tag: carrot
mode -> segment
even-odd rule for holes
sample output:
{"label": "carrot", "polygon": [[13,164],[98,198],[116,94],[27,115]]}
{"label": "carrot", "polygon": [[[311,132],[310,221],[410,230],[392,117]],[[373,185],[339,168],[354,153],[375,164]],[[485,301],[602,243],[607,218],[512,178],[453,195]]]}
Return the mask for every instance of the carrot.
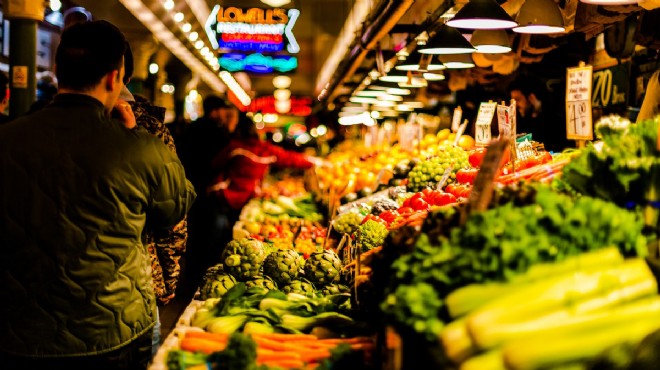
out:
{"label": "carrot", "polygon": [[282,351],[294,351],[299,352],[300,348],[297,346],[282,342],[262,337],[253,337],[253,339],[257,344],[260,347],[267,349]]}
{"label": "carrot", "polygon": [[305,351],[301,353],[301,359],[305,362],[313,362],[322,360],[331,357],[331,355],[330,351],[326,349],[327,350],[313,350]]}
{"label": "carrot", "polygon": [[296,334],[274,333],[256,333],[254,334],[250,334],[254,337],[259,337],[276,340],[296,341],[303,340],[315,340],[319,339],[315,336],[310,334]]}
{"label": "carrot", "polygon": [[332,348],[336,347],[336,344],[332,343],[326,343],[316,340],[318,341],[292,341],[287,343],[293,345],[298,346],[301,348],[321,349],[324,348]]}
{"label": "carrot", "polygon": [[270,361],[266,361],[262,362],[258,360],[256,365],[267,365],[273,367],[279,367],[287,369],[299,369],[304,367],[304,362],[300,360],[284,360]]}
{"label": "carrot", "polygon": [[189,331],[185,333],[185,338],[197,338],[209,340],[219,342],[226,343],[228,340],[228,334],[214,333],[199,331]]}
{"label": "carrot", "polygon": [[257,361],[267,362],[268,361],[291,360],[302,360],[302,357],[300,353],[293,352],[287,351],[277,351],[265,350],[258,348],[257,351]]}
{"label": "carrot", "polygon": [[366,342],[371,343],[373,342],[372,338],[368,337],[354,337],[352,338],[337,338],[323,339],[319,340],[320,342],[327,343],[341,344],[344,343],[353,344],[357,344]]}
{"label": "carrot", "polygon": [[200,338],[190,338],[186,337],[181,340],[180,346],[182,350],[193,352],[202,352],[206,354],[211,354],[211,353],[224,350],[226,346],[226,343],[220,343],[218,342]]}

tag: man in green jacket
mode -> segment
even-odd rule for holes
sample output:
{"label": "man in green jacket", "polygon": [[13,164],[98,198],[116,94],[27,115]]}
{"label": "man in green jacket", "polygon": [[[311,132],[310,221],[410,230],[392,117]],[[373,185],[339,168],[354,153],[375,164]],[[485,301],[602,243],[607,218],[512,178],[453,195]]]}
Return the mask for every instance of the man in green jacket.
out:
{"label": "man in green jacket", "polygon": [[164,145],[162,141],[143,130],[131,130],[109,116],[123,86],[126,40],[117,28],[102,20],[73,26],[64,31],[56,55],[56,72],[60,89],[53,102],[41,110],[0,127],[0,365],[4,369],[145,369],[150,358],[156,303],[151,279],[150,258],[142,239],[144,228],[170,228],[184,217],[196,195],[177,156]]}

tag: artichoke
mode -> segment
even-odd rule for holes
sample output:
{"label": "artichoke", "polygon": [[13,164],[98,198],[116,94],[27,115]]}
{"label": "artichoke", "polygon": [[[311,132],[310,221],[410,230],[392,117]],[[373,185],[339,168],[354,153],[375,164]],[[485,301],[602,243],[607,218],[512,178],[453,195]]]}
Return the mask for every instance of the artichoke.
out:
{"label": "artichoke", "polygon": [[334,284],[325,285],[320,292],[322,296],[333,295],[345,293],[350,293],[350,289],[348,286],[341,284],[336,284],[332,283]]}
{"label": "artichoke", "polygon": [[210,298],[220,298],[230,289],[236,284],[236,279],[232,276],[228,274],[219,274],[207,279],[203,284],[200,290],[200,296],[201,300],[206,300]]}
{"label": "artichoke", "polygon": [[316,291],[314,285],[306,279],[297,279],[292,281],[287,285],[286,285],[281,289],[285,294],[294,293],[306,296],[310,298],[314,298]]}
{"label": "artichoke", "polygon": [[273,279],[278,285],[282,286],[287,284],[298,277],[299,272],[304,264],[304,259],[294,250],[278,250],[268,255],[264,261],[263,270],[263,274]]}
{"label": "artichoke", "polygon": [[277,284],[268,276],[256,276],[258,277],[254,277],[249,280],[245,282],[246,288],[261,287],[265,288],[269,290],[277,290]]}
{"label": "artichoke", "polygon": [[225,272],[230,274],[240,281],[246,281],[254,276],[258,276],[264,260],[266,256],[265,248],[262,242],[253,238],[242,238],[244,239],[233,240],[228,243],[223,252],[222,257]]}
{"label": "artichoke", "polygon": [[304,269],[305,277],[313,283],[323,286],[332,282],[339,276],[339,273],[342,268],[342,262],[334,251],[330,250],[324,250],[324,251],[312,253],[305,263]]}

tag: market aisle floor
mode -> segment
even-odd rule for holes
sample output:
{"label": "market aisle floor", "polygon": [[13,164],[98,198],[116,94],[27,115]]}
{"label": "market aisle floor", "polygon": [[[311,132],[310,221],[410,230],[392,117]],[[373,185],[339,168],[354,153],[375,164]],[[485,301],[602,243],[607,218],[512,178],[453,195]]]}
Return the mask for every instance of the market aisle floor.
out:
{"label": "market aisle floor", "polygon": [[186,308],[191,302],[194,295],[198,287],[198,282],[187,279],[182,279],[175,298],[168,304],[159,308],[159,315],[161,323],[161,343],[166,339],[169,334],[175,327],[180,316]]}

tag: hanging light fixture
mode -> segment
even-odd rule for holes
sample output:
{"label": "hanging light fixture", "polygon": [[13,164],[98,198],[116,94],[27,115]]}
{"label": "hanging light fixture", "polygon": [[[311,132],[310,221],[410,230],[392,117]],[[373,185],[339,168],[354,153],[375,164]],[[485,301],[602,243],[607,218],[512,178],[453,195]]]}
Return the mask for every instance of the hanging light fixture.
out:
{"label": "hanging light fixture", "polygon": [[458,69],[471,68],[476,67],[472,59],[470,54],[455,54],[451,55],[445,55],[440,58],[444,65],[449,69]]}
{"label": "hanging light fixture", "polygon": [[472,35],[471,42],[477,50],[478,53],[488,53],[493,54],[506,53],[512,50],[509,42],[509,38],[506,31],[502,29],[498,30],[475,30]]}
{"label": "hanging light fixture", "polygon": [[376,81],[371,86],[370,84],[369,89],[374,90],[381,91],[387,94],[392,95],[400,95],[402,96],[409,95],[413,92],[409,89],[402,88],[396,83],[380,81]]}
{"label": "hanging light fixture", "polygon": [[425,46],[421,47],[418,51],[423,54],[443,54],[441,55],[451,54],[472,53],[476,50],[459,31],[443,23],[434,36]]}
{"label": "hanging light fixture", "polygon": [[440,81],[445,79],[445,77],[443,74],[439,73],[435,73],[427,72],[428,73],[423,73],[423,78],[428,81]]}
{"label": "hanging light fixture", "polygon": [[552,0],[526,0],[520,9],[516,19],[519,24],[518,27],[513,28],[513,32],[535,34],[541,34],[562,33],[566,31],[564,23],[563,17],[556,3]]}
{"label": "hanging light fixture", "polygon": [[516,27],[518,25],[500,5],[494,0],[471,0],[459,10],[452,19],[448,20],[446,24],[452,27],[471,29],[503,29]]}
{"label": "hanging light fixture", "polygon": [[403,62],[395,66],[395,69],[399,70],[408,71],[417,71],[421,72],[442,70],[447,68],[441,63],[433,63],[431,59],[432,59],[432,55],[426,54],[415,53],[410,56]]}

